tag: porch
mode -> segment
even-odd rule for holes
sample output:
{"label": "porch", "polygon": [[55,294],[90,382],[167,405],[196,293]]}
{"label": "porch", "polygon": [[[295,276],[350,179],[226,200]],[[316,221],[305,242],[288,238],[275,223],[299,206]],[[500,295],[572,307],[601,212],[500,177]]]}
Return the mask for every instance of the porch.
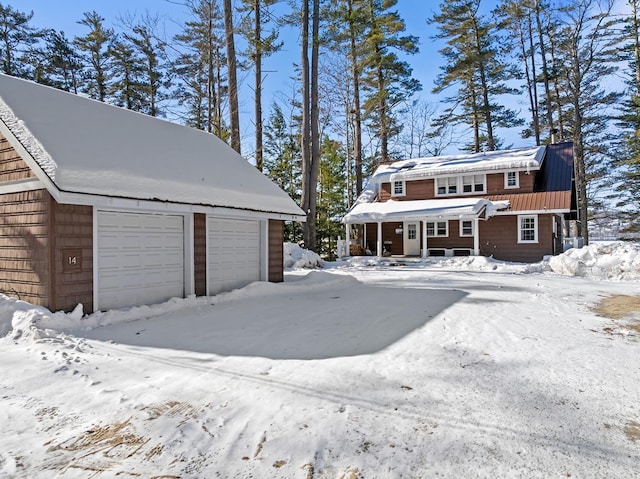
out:
{"label": "porch", "polygon": [[343,219],[346,229],[346,255],[370,254],[379,257],[418,257],[425,258],[431,256],[467,256],[480,254],[479,222],[493,216],[497,210],[507,208],[508,202],[495,204],[485,199],[473,198],[459,199],[404,201],[389,201],[382,203],[359,203]]}

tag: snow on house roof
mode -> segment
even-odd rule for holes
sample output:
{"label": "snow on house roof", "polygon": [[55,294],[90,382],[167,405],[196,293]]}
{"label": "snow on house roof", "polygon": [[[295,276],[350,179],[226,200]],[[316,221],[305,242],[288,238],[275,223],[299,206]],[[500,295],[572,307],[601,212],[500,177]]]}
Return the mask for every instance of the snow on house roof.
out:
{"label": "snow on house roof", "polygon": [[0,119],[59,190],[66,192],[243,209],[303,217],[304,213],[291,198],[219,138],[208,133],[5,75],[0,75]]}
{"label": "snow on house roof", "polygon": [[484,211],[485,217],[491,217],[498,211],[509,207],[509,201],[498,201],[494,202],[481,198],[454,198],[452,199],[422,200],[399,201],[389,200],[385,202],[363,203],[356,204],[349,213],[344,216],[342,220],[343,224],[360,224],[370,222],[381,222],[397,220],[422,220],[429,219],[479,217]]}
{"label": "snow on house roof", "polygon": [[405,180],[412,180],[443,175],[482,172],[508,169],[535,170],[540,169],[545,153],[545,146],[466,154],[462,154],[404,160],[398,161],[378,167],[371,179],[376,182],[383,182]]}

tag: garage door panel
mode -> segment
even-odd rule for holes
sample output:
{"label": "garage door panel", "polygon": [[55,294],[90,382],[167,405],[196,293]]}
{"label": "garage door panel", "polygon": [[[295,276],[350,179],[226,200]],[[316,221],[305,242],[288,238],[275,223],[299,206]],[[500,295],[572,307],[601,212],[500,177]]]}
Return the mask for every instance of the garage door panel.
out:
{"label": "garage door panel", "polygon": [[259,221],[209,218],[208,229],[208,271],[209,295],[242,287],[252,282],[260,280],[260,272],[261,230]]}
{"label": "garage door panel", "polygon": [[103,309],[161,302],[175,296],[184,297],[184,221],[182,216],[133,213],[98,212],[98,306]]}

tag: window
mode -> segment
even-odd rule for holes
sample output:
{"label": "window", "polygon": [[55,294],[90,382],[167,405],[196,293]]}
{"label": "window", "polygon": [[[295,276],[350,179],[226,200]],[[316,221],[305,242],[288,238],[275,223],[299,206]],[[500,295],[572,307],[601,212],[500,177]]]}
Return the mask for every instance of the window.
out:
{"label": "window", "polygon": [[415,240],[417,237],[417,225],[413,223],[409,223],[408,225],[407,223],[407,239],[410,240]]}
{"label": "window", "polygon": [[470,175],[459,177],[444,177],[436,178],[436,196],[447,195],[463,194],[484,193],[486,189],[485,187],[486,179],[485,175],[482,174],[478,175]]}
{"label": "window", "polygon": [[537,215],[531,215],[529,216],[518,216],[518,243],[538,243]]}
{"label": "window", "polygon": [[392,196],[404,196],[405,194],[405,182],[403,181],[393,181],[392,186]]}
{"label": "window", "polygon": [[460,223],[460,236],[462,237],[469,236],[473,236],[474,233],[473,228],[473,221],[471,220],[461,220]]}
{"label": "window", "polygon": [[457,177],[442,177],[436,179],[436,185],[437,195],[452,195],[457,193]]}
{"label": "window", "polygon": [[427,237],[448,237],[448,221],[441,221],[439,222],[427,222]]}
{"label": "window", "polygon": [[519,188],[519,173],[515,171],[505,172],[505,189],[515,188]]}

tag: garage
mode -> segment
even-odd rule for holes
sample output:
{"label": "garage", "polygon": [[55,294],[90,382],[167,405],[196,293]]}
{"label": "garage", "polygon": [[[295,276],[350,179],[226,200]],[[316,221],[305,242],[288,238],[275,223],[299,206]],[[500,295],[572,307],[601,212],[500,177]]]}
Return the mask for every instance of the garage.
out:
{"label": "garage", "polygon": [[252,282],[261,280],[261,222],[254,220],[223,219],[209,217],[208,222],[208,291],[209,295],[242,287]]}
{"label": "garage", "polygon": [[106,309],[161,302],[173,297],[184,297],[184,279],[185,275],[184,262],[184,216],[102,211],[97,211],[97,241],[99,308]]}

